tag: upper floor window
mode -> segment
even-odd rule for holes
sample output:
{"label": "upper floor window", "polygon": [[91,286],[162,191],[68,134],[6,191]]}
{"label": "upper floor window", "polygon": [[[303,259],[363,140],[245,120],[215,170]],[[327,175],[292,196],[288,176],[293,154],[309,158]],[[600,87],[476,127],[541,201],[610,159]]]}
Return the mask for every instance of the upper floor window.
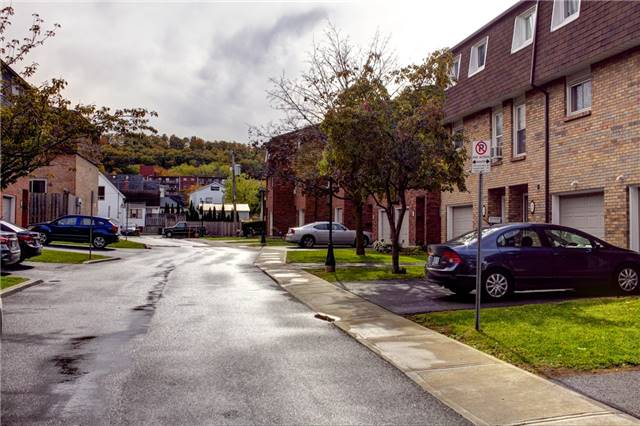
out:
{"label": "upper floor window", "polygon": [[551,25],[551,31],[554,31],[575,20],[579,17],[580,5],[580,0],[554,0]]}
{"label": "upper floor window", "polygon": [[105,187],[103,186],[98,186],[98,200],[104,200],[105,198]]}
{"label": "upper floor window", "polygon": [[210,187],[211,191],[219,191],[220,189],[220,187],[218,186],[212,186]]}
{"label": "upper floor window", "polygon": [[469,77],[483,70],[485,66],[488,43],[488,37],[485,37],[471,48],[470,60],[469,65]]}
{"label": "upper floor window", "polygon": [[567,114],[574,114],[590,110],[592,102],[592,86],[591,77],[589,73],[584,73],[580,76],[576,77],[567,80]]}
{"label": "upper floor window", "polygon": [[514,53],[531,44],[533,40],[534,30],[535,32],[536,8],[534,7],[529,9],[522,14],[516,17],[514,25],[514,30],[512,42],[511,52]]}
{"label": "upper floor window", "polygon": [[523,100],[521,103],[516,103],[514,109],[514,137],[513,156],[515,157],[520,156],[526,154],[526,106]]}
{"label": "upper floor window", "polygon": [[463,130],[463,122],[464,121],[460,120],[455,122],[454,123],[452,132],[454,137],[454,145],[456,149],[461,149],[464,147]]}
{"label": "upper floor window", "polygon": [[451,81],[451,85],[455,85],[457,82],[459,78],[461,56],[459,53],[453,60],[451,67],[449,71],[449,76]]}
{"label": "upper floor window", "polygon": [[492,115],[492,134],[491,157],[494,159],[498,159],[502,158],[503,144],[503,113],[501,109],[498,111],[494,111]]}

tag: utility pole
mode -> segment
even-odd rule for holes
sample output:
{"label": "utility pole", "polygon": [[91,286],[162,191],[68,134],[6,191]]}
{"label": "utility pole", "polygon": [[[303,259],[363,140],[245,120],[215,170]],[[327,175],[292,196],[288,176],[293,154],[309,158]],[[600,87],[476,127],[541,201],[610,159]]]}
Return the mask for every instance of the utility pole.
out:
{"label": "utility pole", "polygon": [[233,150],[231,151],[232,167],[232,197],[233,209],[232,213],[233,227],[234,236],[236,236],[237,228],[236,217],[237,219],[236,206],[236,173],[235,154]]}

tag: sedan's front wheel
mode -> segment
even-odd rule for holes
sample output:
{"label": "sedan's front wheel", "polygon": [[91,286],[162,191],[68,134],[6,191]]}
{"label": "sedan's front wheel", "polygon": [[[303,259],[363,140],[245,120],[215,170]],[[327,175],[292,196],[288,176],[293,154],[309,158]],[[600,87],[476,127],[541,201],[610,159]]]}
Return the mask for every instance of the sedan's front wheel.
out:
{"label": "sedan's front wheel", "polygon": [[640,268],[633,266],[624,266],[619,269],[615,277],[615,281],[618,289],[621,293],[625,294],[629,294],[637,292],[640,288]]}
{"label": "sedan's front wheel", "polygon": [[484,278],[483,287],[483,293],[488,299],[496,301],[505,299],[513,290],[513,286],[511,278],[508,274],[501,270],[495,270],[493,271],[489,271]]}

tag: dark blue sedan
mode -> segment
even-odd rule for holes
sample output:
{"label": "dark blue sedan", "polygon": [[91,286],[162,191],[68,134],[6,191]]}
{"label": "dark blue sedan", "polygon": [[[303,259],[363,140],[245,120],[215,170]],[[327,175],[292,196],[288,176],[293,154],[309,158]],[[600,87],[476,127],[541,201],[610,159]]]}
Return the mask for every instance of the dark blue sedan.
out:
{"label": "dark blue sedan", "polygon": [[50,222],[37,224],[30,227],[31,230],[41,233],[41,242],[46,245],[53,241],[84,242],[91,242],[95,248],[103,248],[112,243],[118,242],[118,227],[108,219],[94,216],[68,215],[70,216],[64,216]]}
{"label": "dark blue sedan", "polygon": [[[494,226],[482,230],[482,289],[484,297],[493,300],[503,299],[514,291],[567,288],[584,289],[605,284],[610,285],[622,294],[638,293],[640,286],[640,253],[616,247],[600,239],[573,228],[548,224],[514,223]],[[472,231],[447,242],[429,246],[429,259],[425,267],[427,280],[447,288],[457,294],[465,294],[475,289],[477,231]]]}

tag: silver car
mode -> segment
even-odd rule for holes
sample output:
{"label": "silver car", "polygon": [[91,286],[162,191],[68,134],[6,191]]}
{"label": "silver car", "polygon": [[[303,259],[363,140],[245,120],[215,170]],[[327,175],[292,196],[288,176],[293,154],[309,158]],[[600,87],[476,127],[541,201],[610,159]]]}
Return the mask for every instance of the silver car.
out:
{"label": "silver car", "polygon": [[[285,239],[289,242],[298,243],[300,246],[309,248],[317,244],[327,244],[329,241],[329,222],[313,222],[300,227],[290,228]],[[347,245],[356,246],[356,231],[348,229],[340,223],[332,223],[333,230],[332,235],[334,245]],[[372,233],[364,231],[364,243],[367,247],[372,241]]]}

